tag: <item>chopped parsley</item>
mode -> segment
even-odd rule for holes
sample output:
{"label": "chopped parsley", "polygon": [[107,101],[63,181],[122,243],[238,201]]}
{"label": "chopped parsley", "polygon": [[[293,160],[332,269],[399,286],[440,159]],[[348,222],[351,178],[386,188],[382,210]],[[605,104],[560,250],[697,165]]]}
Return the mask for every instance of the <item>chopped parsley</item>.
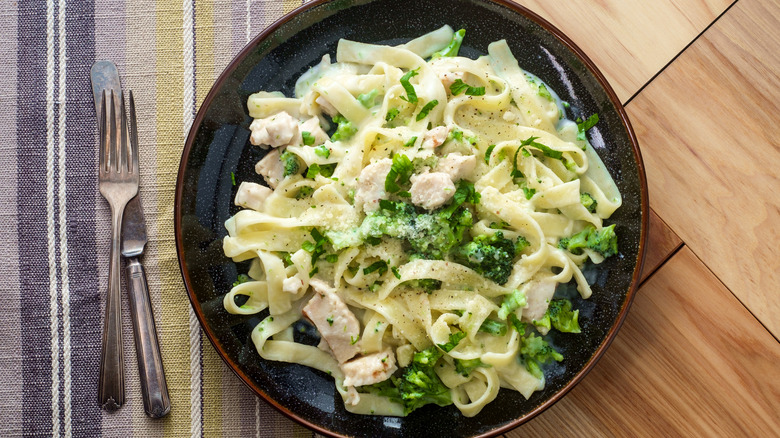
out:
{"label": "chopped parsley", "polygon": [[413,146],[416,142],[418,138],[417,136],[412,136],[408,141],[404,143],[403,147],[409,147]]}
{"label": "chopped parsley", "polygon": [[599,117],[596,112],[583,122],[580,118],[576,119],[578,129],[577,140],[586,140],[586,131],[588,130],[597,124],[599,120]]}
{"label": "chopped parsley", "polygon": [[385,190],[389,193],[396,193],[401,191],[401,186],[409,183],[414,167],[410,159],[406,155],[398,154],[393,157],[391,168],[385,180]]}
{"label": "chopped parsley", "polygon": [[377,271],[380,276],[388,271],[388,266],[386,262],[382,260],[380,260],[363,269],[363,275],[367,275]]}
{"label": "chopped parsley", "polygon": [[460,79],[456,79],[454,83],[450,85],[450,90],[453,96],[456,96],[464,92],[466,95],[475,96],[480,96],[485,94],[485,87],[473,87],[467,84]]}
{"label": "chopped parsley", "polygon": [[496,146],[495,144],[490,144],[485,153],[484,160],[486,164],[489,164],[490,159],[492,152]]}
{"label": "chopped parsley", "polygon": [[426,117],[433,108],[438,104],[438,100],[433,100],[424,105],[423,107],[416,117],[416,120],[419,121]]}
{"label": "chopped parsley", "polygon": [[401,97],[401,98],[413,104],[417,104],[418,98],[416,92],[413,86],[410,82],[411,78],[418,75],[417,69],[410,70],[400,78],[400,82],[407,94],[407,98]]}

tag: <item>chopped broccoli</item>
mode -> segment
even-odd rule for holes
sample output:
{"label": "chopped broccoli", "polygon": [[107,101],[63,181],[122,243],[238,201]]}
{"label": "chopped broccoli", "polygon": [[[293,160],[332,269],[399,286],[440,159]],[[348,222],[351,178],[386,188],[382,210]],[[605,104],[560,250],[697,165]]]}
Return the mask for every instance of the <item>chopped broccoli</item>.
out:
{"label": "chopped broccoli", "polygon": [[502,322],[490,319],[484,320],[479,329],[480,332],[483,332],[498,336],[504,336],[507,332],[507,324]]}
{"label": "chopped broccoli", "polygon": [[483,363],[479,358],[465,360],[455,359],[454,362],[456,371],[465,377],[468,377],[473,370],[480,367],[491,367],[491,365]]}
{"label": "chopped broccoli", "polygon": [[597,230],[591,226],[576,234],[568,238],[563,238],[559,240],[559,248],[567,250],[574,254],[581,254],[582,248],[586,248],[596,251],[606,258],[614,255],[618,253],[617,242],[617,237],[614,231],[615,224]]}
{"label": "chopped broccoli", "polygon": [[439,348],[446,352],[449,352],[456,347],[461,340],[466,337],[466,333],[462,331],[458,331],[454,333],[450,333],[449,340],[446,344],[438,344]]}
{"label": "chopped broccoli", "polygon": [[301,187],[298,192],[295,196],[295,199],[303,199],[308,198],[312,194],[314,190],[313,187],[309,186],[301,186]]}
{"label": "chopped broccoli", "polygon": [[597,205],[597,201],[590,194],[586,192],[581,194],[580,199],[582,204],[588,211],[592,213],[596,211]]}
{"label": "chopped broccoli", "polygon": [[245,274],[239,274],[237,277],[236,281],[232,284],[232,287],[235,287],[250,280],[249,276]]}
{"label": "chopped broccoli", "polygon": [[358,95],[357,99],[363,107],[371,109],[374,105],[374,103],[378,94],[378,89],[374,89],[369,92]]}
{"label": "chopped broccoli", "polygon": [[551,301],[543,318],[538,321],[534,321],[534,324],[549,329],[553,327],[559,331],[569,333],[580,333],[581,331],[578,321],[579,310],[572,311],[572,303],[567,299],[560,299]]}
{"label": "chopped broccoli", "polygon": [[421,289],[430,295],[434,291],[440,289],[442,286],[442,282],[439,280],[427,278],[427,279],[410,280],[403,283],[413,289]]}
{"label": "chopped broccoli", "polygon": [[508,279],[514,265],[514,258],[516,254],[516,244],[509,239],[504,238],[503,232],[499,231],[492,235],[477,235],[474,240],[456,249],[453,255],[456,260],[468,266],[485,277],[499,284],[504,284]]}
{"label": "chopped broccoli", "polygon": [[534,333],[530,333],[528,336],[521,339],[520,352],[520,356],[529,372],[539,379],[543,376],[540,365],[548,362],[554,360],[559,362],[563,360],[563,356],[550,346],[548,342],[541,337],[537,337]]}
{"label": "chopped broccoli", "polygon": [[441,50],[436,52],[432,55],[432,59],[443,57],[453,57],[458,56],[458,53],[465,35],[465,29],[461,29],[455,32],[451,41],[446,47]]}
{"label": "chopped broccoli", "polygon": [[284,169],[283,176],[288,176],[300,173],[302,167],[299,159],[296,155],[289,151],[285,151],[285,152],[281,154],[280,159],[283,163]]}
{"label": "chopped broccoli", "polygon": [[353,126],[351,122],[344,117],[340,115],[335,115],[332,120],[338,125],[335,133],[331,137],[331,141],[336,142],[336,141],[347,140],[353,135],[357,132],[357,128]]}
{"label": "chopped broccoli", "polygon": [[419,352],[415,353],[411,364],[403,369],[400,377],[393,377],[387,381],[376,384],[357,388],[361,392],[367,392],[387,397],[396,402],[403,404],[405,414],[409,414],[416,409],[425,405],[433,403],[443,407],[452,404],[452,397],[449,389],[442,382],[434,370],[434,366],[443,354],[434,346]]}
{"label": "chopped broccoli", "polygon": [[506,320],[508,315],[513,312],[517,309],[523,307],[527,304],[527,300],[524,292],[516,289],[511,292],[512,293],[506,295],[497,313],[498,317],[502,320]]}

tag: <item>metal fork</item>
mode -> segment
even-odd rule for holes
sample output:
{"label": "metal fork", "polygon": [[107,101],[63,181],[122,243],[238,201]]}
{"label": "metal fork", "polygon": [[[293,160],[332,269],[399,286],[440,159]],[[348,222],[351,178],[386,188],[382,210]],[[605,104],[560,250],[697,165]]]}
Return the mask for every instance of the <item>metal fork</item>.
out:
{"label": "metal fork", "polygon": [[125,114],[124,99],[121,92],[117,99],[112,89],[108,101],[105,90],[101,98],[100,142],[99,161],[99,191],[110,205],[112,220],[112,233],[109,272],[109,280],[106,301],[98,396],[100,405],[107,410],[116,410],[124,404],[124,380],[121,314],[120,251],[120,232],[125,205],[137,194],[139,185],[138,152],[128,141],[128,131]]}

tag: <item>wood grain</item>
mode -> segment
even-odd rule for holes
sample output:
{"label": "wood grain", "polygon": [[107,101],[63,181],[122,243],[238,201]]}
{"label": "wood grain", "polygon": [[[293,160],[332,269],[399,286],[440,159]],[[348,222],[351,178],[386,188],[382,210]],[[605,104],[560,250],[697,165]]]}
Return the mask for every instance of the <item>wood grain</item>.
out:
{"label": "wood grain", "polygon": [[780,345],[713,275],[687,247],[683,247],[645,283],[636,297],[625,324],[605,355],[590,374],[562,400],[530,422],[508,433],[506,437],[566,436],[780,436],[780,419],[776,413],[780,402]]}
{"label": "wood grain", "polygon": [[576,0],[560,1],[538,0],[515,0],[549,21],[564,32],[595,62],[615,90],[623,103],[645,84],[683,49],[722,12],[731,4],[733,0],[658,0],[650,1],[600,0]]}
{"label": "wood grain", "polygon": [[780,260],[778,249],[780,238],[780,173],[777,168],[780,158],[780,44],[780,3],[755,0],[743,0],[738,3],[643,91],[627,108],[641,144],[650,190],[650,204],[658,214],[776,337],[780,335]]}
{"label": "wood grain", "polygon": [[641,273],[640,282],[645,280],[649,276],[683,244],[682,240],[678,237],[654,211],[650,208],[649,228],[648,233],[646,254],[643,268]]}

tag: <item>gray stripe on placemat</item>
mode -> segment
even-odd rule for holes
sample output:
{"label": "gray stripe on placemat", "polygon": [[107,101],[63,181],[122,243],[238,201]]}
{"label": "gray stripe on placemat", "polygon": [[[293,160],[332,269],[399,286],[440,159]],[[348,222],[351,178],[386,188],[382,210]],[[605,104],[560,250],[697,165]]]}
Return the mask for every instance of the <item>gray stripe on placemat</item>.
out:
{"label": "gray stripe on placemat", "polygon": [[22,408],[24,412],[22,420],[24,433],[33,436],[53,436],[52,401],[52,336],[50,324],[50,290],[52,286],[49,275],[49,238],[46,217],[40,214],[47,211],[47,134],[46,103],[47,43],[46,16],[39,12],[47,10],[46,2],[41,0],[19,1],[17,69],[17,95],[24,97],[18,100],[16,173],[17,183],[16,203],[18,220],[17,233],[19,253],[19,288],[25,294],[20,306],[21,332],[24,337],[21,347],[23,358],[21,378],[23,386]]}
{"label": "gray stripe on placemat", "polygon": [[68,253],[69,302],[63,304],[65,310],[69,304],[69,312],[63,312],[63,319],[70,322],[70,375],[63,376],[66,381],[70,381],[71,397],[70,406],[65,406],[66,422],[70,422],[72,434],[77,437],[96,437],[101,435],[101,412],[97,402],[97,392],[102,330],[101,321],[100,292],[95,274],[98,270],[95,226],[97,189],[96,120],[90,82],[90,70],[95,58],[94,5],[91,0],[82,0],[68,4],[65,21],[67,34],[66,47],[67,62],[66,117],[65,136],[66,140],[65,161],[67,191],[65,204],[67,208],[66,227],[67,231]]}
{"label": "gray stripe on placemat", "polygon": [[19,305],[22,291],[19,287],[19,263],[16,202],[17,192],[17,174],[9,169],[17,169],[16,144],[17,100],[17,67],[15,58],[17,49],[17,4],[12,2],[5,6],[5,11],[0,16],[0,41],[4,42],[0,47],[0,58],[6,61],[0,63],[0,77],[4,78],[0,83],[0,130],[0,136],[4,141],[0,143],[0,169],[7,170],[0,173],[0,235],[5,242],[0,247],[0,276],[6,285],[3,289],[4,306],[0,306],[0,325],[3,329],[4,342],[0,342],[0,381],[4,382],[0,394],[0,434],[7,436],[21,435],[23,431],[22,422],[22,403],[23,387],[19,378],[22,374],[22,337]]}

